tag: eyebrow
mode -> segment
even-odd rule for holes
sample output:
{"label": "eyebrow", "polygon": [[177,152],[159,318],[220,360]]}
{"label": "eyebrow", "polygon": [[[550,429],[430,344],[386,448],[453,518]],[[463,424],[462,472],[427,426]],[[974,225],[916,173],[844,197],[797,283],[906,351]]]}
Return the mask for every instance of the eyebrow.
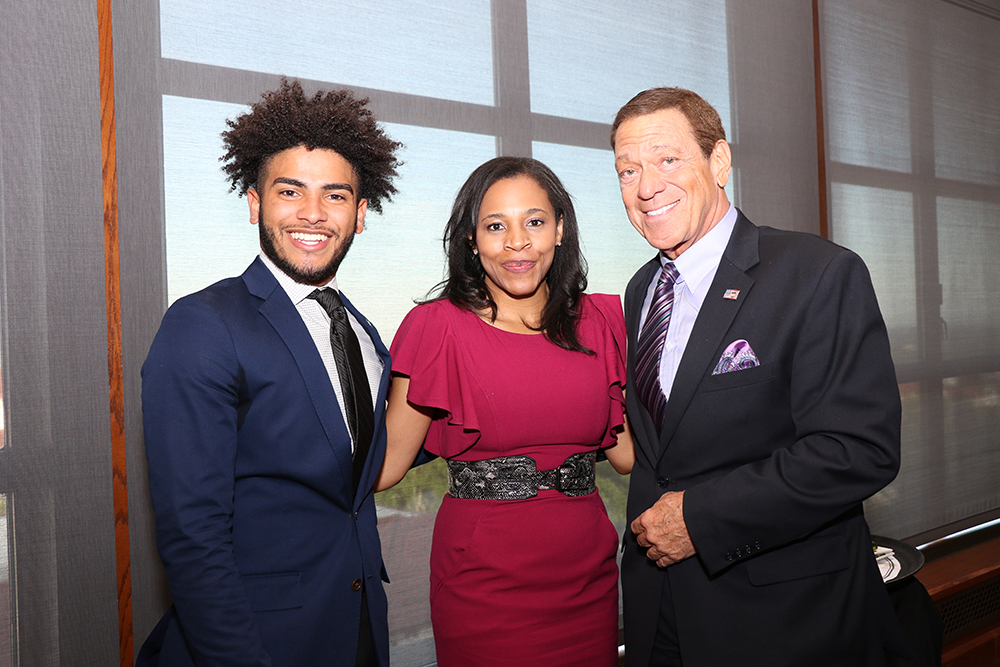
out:
{"label": "eyebrow", "polygon": [[[344,190],[354,195],[354,190],[351,184],[345,183],[329,183],[324,185],[320,188],[325,191],[336,190]],[[276,177],[272,184],[283,184],[301,188],[303,189],[307,189],[306,184],[296,179],[285,177]]]}
{"label": "eyebrow", "polygon": [[[522,215],[529,215],[543,213],[549,213],[549,211],[545,209],[541,208],[531,208],[522,212]],[[482,217],[481,220],[500,219],[507,218],[506,214],[498,212],[499,213],[493,213]]]}
{"label": "eyebrow", "polygon": [[[672,153],[679,153],[680,151],[669,145],[663,144],[659,144],[650,147],[650,150],[655,153],[663,152]],[[634,152],[629,150],[625,150],[615,154],[615,158],[616,162],[634,159]]]}

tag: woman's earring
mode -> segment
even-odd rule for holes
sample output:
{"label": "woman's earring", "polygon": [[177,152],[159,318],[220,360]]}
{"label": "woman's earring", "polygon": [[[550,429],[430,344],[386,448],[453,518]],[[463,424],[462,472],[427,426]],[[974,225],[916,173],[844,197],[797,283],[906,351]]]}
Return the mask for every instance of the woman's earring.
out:
{"label": "woman's earring", "polygon": [[478,255],[478,250],[476,247],[472,247],[471,249],[474,255]]}

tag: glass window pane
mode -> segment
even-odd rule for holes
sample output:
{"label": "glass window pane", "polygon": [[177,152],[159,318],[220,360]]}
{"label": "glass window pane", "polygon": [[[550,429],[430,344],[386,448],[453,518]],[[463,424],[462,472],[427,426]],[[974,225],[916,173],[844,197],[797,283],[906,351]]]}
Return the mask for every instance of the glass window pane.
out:
{"label": "glass window pane", "polygon": [[829,159],[838,162],[908,172],[912,169],[910,137],[908,70],[908,38],[895,15],[898,10],[892,3],[849,2],[823,3],[824,39],[824,97],[826,108]]}
{"label": "glass window pane", "polygon": [[580,3],[567,0],[527,0],[531,107],[533,112],[610,124],[618,109],[638,92],[654,86],[678,86],[695,90],[717,109],[727,130],[731,134],[727,44],[725,26],[725,0],[678,0],[665,7],[663,3],[650,0],[629,3],[627,12],[615,3]]}
{"label": "glass window pane", "polygon": [[944,451],[940,459],[944,467],[935,468],[935,474],[940,476],[932,485],[944,492],[945,498],[935,498],[939,511],[945,511],[945,521],[955,521],[1000,507],[1000,487],[996,482],[997,472],[1000,468],[1000,449],[996,445],[996,435],[1000,430],[1000,372],[944,379],[945,434]]}
{"label": "glass window pane", "polygon": [[[912,535],[989,511],[1000,506],[1000,487],[996,482],[996,472],[1000,467],[1000,449],[996,445],[996,434],[1000,429],[1000,373],[992,372],[930,381],[930,388],[916,382],[900,385],[903,409],[902,430],[902,454],[900,471],[893,483],[865,503],[873,533]],[[942,423],[941,438],[928,434],[924,424]],[[922,392],[925,397],[941,392],[938,400],[921,400]]]}
{"label": "glass window pane", "polygon": [[246,0],[237,3],[224,0],[160,0],[161,54],[166,58],[371,88],[490,105],[494,100],[490,1],[484,0],[419,1],[402,3],[389,0],[344,0],[335,4],[321,0]]}
{"label": "glass window pane", "polygon": [[625,212],[614,168],[614,158],[611,151],[536,142],[532,148],[534,157],[547,164],[556,174],[572,196],[579,224],[583,251],[589,267],[588,292],[624,294],[628,281],[640,266],[654,256],[656,252],[631,225]]}
{"label": "glass window pane", "polygon": [[448,488],[448,469],[443,459],[436,460],[411,470],[397,486],[377,494],[376,499],[379,520],[378,527],[386,569],[392,581],[386,588],[389,604],[390,664],[405,667],[434,665],[436,658],[430,616],[430,576],[429,559],[434,525],[437,511]]}
{"label": "glass window pane", "polygon": [[939,270],[943,293],[941,316],[945,327],[944,354],[945,359],[959,359],[980,356],[996,356],[996,342],[1000,337],[1000,308],[996,296],[996,259],[1000,254],[1000,204],[945,198],[939,198],[937,209],[940,266]]}
{"label": "glass window pane", "polygon": [[364,233],[357,238],[344,262],[338,281],[354,304],[375,324],[387,345],[407,312],[414,306],[413,300],[424,297],[444,276],[443,232],[457,191],[473,170],[496,155],[496,138],[491,135],[482,135],[386,123],[385,128],[390,137],[405,144],[400,157],[404,161],[397,184],[398,193],[380,216],[369,213]]}
{"label": "glass window pane", "polygon": [[865,261],[871,274],[881,311],[889,331],[893,358],[897,364],[918,359],[915,259],[913,224],[913,196],[909,193],[859,186],[834,183],[830,187],[832,216],[831,237],[833,241],[858,253]]}
{"label": "glass window pane", "polygon": [[170,96],[163,96],[164,184],[166,223],[166,259],[169,302],[208,286],[221,279],[238,275],[250,264],[259,251],[258,232],[249,222],[249,211],[247,201],[230,192],[218,158],[224,154],[220,133],[226,129],[225,120],[247,110],[245,106]]}
{"label": "glass window pane", "polygon": [[[1000,108],[995,91],[1000,90],[1000,58],[982,58],[983,53],[1000,54],[1000,31],[995,24],[972,12],[951,12],[948,20],[935,21],[935,53],[933,58],[934,130],[936,176],[991,185],[1000,185]],[[995,94],[982,94],[992,90]]]}

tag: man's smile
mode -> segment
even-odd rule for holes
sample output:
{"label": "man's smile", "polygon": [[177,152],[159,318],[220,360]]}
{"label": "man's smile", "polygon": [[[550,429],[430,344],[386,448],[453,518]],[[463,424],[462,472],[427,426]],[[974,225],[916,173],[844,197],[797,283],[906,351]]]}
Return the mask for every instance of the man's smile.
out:
{"label": "man's smile", "polygon": [[676,200],[670,204],[665,205],[656,209],[649,211],[647,211],[643,214],[647,217],[657,217],[666,214],[670,210],[677,206],[680,202],[680,200]]}
{"label": "man's smile", "polygon": [[288,233],[292,240],[304,245],[311,246],[317,246],[322,244],[330,238],[330,234],[315,232],[288,232]]}

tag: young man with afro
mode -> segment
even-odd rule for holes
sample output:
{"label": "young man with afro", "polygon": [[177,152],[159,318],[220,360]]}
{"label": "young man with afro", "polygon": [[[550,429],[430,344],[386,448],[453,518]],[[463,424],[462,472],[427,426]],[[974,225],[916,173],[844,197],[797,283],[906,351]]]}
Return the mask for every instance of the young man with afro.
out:
{"label": "young man with afro", "polygon": [[299,83],[283,80],[280,89],[266,93],[248,112],[227,123],[223,168],[237,193],[248,197],[251,224],[258,226],[261,251],[244,273],[178,300],[167,310],[142,370],[144,430],[159,549],[174,602],[141,649],[137,666],[388,666],[387,602],[372,486],[385,452],[384,408],[390,368],[389,354],[372,326],[338,290],[336,273],[369,209],[379,211],[395,191],[398,144],[385,135],[362,100],[343,90],[306,96]]}

